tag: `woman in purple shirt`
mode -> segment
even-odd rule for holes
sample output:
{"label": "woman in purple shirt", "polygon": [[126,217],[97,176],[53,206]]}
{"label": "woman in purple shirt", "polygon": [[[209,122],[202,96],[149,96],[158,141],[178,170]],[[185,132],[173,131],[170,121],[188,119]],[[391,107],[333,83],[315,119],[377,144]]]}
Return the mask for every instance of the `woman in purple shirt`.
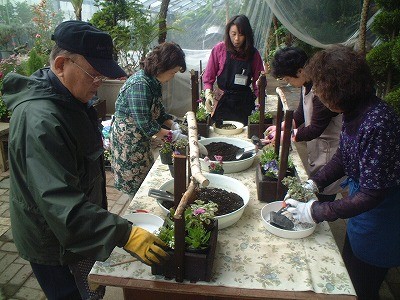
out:
{"label": "woman in purple shirt", "polygon": [[[247,119],[251,112],[255,107],[255,100],[258,95],[258,89],[256,83],[261,71],[265,71],[260,54],[254,46],[254,41],[253,32],[248,18],[244,15],[237,15],[230,19],[226,26],[225,31],[224,42],[220,42],[212,49],[208,63],[203,76],[207,110],[211,113],[213,120],[228,120],[241,122],[247,125]],[[217,85],[214,89],[214,84],[217,79]],[[253,90],[250,88],[252,83]]]}
{"label": "woman in purple shirt", "polygon": [[324,203],[314,200],[304,203],[291,199],[285,201],[293,207],[287,209],[293,213],[294,218],[302,222],[317,223],[324,221],[333,221],[339,218],[348,219],[346,238],[342,255],[357,293],[359,299],[379,299],[379,289],[389,268],[400,266],[400,118],[390,106],[375,96],[372,77],[365,58],[356,52],[344,46],[335,45],[314,55],[306,68],[306,72],[313,82],[314,92],[330,110],[343,114],[343,126],[341,132],[339,148],[331,161],[307,182],[317,192],[344,175],[348,175],[349,195],[343,199]]}

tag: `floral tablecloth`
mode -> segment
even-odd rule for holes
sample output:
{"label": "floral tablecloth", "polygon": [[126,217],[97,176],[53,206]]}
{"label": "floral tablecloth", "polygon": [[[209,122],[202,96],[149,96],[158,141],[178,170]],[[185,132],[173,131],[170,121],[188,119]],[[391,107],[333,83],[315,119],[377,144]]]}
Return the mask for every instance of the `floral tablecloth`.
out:
{"label": "floral tablecloth", "polygon": [[[246,185],[250,192],[250,201],[238,223],[219,231],[217,249],[213,269],[212,282],[197,282],[201,284],[252,289],[261,289],[291,291],[313,291],[317,293],[355,295],[354,289],[328,224],[325,222],[318,224],[314,233],[306,238],[294,240],[281,238],[269,233],[264,225],[260,215],[261,208],[267,203],[258,202],[255,179],[255,168],[258,162],[258,156],[251,167],[243,172],[225,175],[241,181]],[[123,264],[112,267],[110,265],[129,259],[129,255],[121,254],[121,251],[114,251],[106,262],[97,262],[91,271],[92,274],[147,280],[165,280],[159,276],[152,275],[150,267],[138,262]],[[163,216],[162,211],[155,200],[147,195],[149,188],[158,188],[165,182],[171,179],[168,168],[157,159],[156,162],[129,206],[128,213],[140,209],[144,209],[156,215]],[[291,151],[300,177],[306,176],[296,152]],[[244,138],[244,133],[235,137]]]}

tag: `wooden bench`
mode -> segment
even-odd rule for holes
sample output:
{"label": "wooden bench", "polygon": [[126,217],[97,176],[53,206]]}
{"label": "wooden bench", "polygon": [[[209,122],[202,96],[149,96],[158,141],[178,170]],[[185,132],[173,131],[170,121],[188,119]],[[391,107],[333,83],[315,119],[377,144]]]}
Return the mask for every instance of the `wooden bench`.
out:
{"label": "wooden bench", "polygon": [[8,155],[7,150],[8,142],[9,128],[9,124],[10,123],[0,122],[0,171],[3,172],[7,170],[8,170]]}

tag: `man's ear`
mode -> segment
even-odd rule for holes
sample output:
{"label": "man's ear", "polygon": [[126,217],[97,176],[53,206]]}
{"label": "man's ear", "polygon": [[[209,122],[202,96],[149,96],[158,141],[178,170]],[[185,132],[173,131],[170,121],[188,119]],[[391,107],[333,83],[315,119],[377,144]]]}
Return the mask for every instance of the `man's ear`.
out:
{"label": "man's ear", "polygon": [[53,72],[59,77],[63,77],[64,73],[64,69],[65,63],[68,59],[64,56],[57,56],[54,61],[54,65]]}

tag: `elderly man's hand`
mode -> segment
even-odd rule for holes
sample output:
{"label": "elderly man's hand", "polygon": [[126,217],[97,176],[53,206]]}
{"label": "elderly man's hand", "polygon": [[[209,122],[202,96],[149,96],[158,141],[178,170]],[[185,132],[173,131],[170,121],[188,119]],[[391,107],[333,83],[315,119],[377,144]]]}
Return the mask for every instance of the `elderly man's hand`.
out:
{"label": "elderly man's hand", "polygon": [[142,262],[148,265],[159,264],[163,264],[169,257],[168,253],[162,248],[167,248],[167,245],[163,241],[153,234],[139,227],[133,226],[128,241],[124,247],[124,249],[133,256],[137,258]]}

